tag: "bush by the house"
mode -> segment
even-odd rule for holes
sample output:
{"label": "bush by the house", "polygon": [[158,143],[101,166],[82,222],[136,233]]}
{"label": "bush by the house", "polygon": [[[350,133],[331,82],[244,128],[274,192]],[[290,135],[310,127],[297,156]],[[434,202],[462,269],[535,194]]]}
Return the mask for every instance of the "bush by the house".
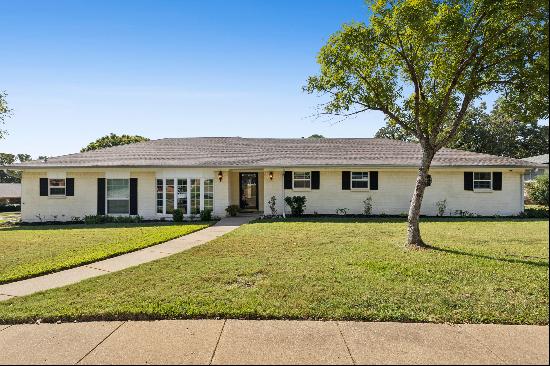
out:
{"label": "bush by the house", "polygon": [[211,221],[212,219],[212,210],[210,209],[205,209],[201,211],[200,214],[201,221]]}
{"label": "bush by the house", "polygon": [[286,196],[285,199],[286,204],[290,207],[292,215],[299,216],[303,215],[304,211],[306,207],[306,202],[307,200],[305,196]]}
{"label": "bush by the house", "polygon": [[84,217],[84,224],[94,224],[117,223],[139,223],[144,219],[140,216],[119,216],[97,215],[88,215]]}
{"label": "bush by the house", "polygon": [[21,206],[18,204],[0,204],[0,212],[16,212],[21,210]]}
{"label": "bush by the house", "polygon": [[231,217],[237,216],[237,215],[239,211],[239,206],[237,205],[229,205],[225,210],[229,216],[233,216]]}
{"label": "bush by the house", "polygon": [[548,173],[544,175],[538,176],[532,181],[528,182],[526,186],[527,194],[530,200],[539,205],[542,205],[548,207],[549,205],[549,178]]}
{"label": "bush by the house", "polygon": [[528,218],[548,218],[550,217],[549,208],[541,205],[526,205],[524,212],[520,215],[520,216]]}
{"label": "bush by the house", "polygon": [[184,214],[182,209],[175,209],[172,214],[174,223],[175,222],[183,222],[184,220]]}
{"label": "bush by the house", "polygon": [[277,215],[276,202],[276,198],[275,196],[271,196],[270,200],[268,201],[268,205],[270,209],[272,217]]}

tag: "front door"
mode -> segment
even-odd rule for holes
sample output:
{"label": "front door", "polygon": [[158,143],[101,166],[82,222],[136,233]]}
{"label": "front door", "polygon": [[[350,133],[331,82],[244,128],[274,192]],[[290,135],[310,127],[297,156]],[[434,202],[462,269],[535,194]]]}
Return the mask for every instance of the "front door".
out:
{"label": "front door", "polygon": [[240,208],[244,210],[258,210],[258,173],[239,173],[240,183]]}

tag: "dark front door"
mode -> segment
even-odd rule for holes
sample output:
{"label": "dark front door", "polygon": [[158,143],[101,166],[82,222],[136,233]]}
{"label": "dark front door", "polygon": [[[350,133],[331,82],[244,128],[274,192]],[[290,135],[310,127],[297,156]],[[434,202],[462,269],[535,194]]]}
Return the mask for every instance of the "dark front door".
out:
{"label": "dark front door", "polygon": [[258,173],[239,173],[240,183],[240,208],[246,210],[258,210]]}

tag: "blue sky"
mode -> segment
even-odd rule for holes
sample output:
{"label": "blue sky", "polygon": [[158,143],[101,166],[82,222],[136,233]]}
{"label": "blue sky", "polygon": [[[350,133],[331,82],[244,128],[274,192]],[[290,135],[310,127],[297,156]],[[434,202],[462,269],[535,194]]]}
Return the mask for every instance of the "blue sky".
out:
{"label": "blue sky", "polygon": [[150,138],[199,136],[300,137],[318,133],[331,137],[371,137],[384,123],[383,116],[378,112],[366,113],[356,118],[335,124],[310,117],[321,100],[300,90],[309,75],[317,73],[316,54],[331,34],[344,22],[368,20],[368,9],[362,0],[238,1],[82,1],[26,1],[0,0],[0,23],[2,31],[2,44],[0,50],[0,89],[8,92],[8,101],[14,112],[5,127],[10,133],[0,144],[0,152],[23,153],[52,156],[75,152],[97,138],[111,132],[143,135]]}

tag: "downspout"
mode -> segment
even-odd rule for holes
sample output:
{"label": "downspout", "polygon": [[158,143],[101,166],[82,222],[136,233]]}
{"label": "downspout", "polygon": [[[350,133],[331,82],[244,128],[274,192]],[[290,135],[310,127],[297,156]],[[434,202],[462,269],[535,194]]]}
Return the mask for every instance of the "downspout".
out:
{"label": "downspout", "polygon": [[285,170],[283,166],[282,179],[282,206],[283,204],[282,210],[282,214],[283,218],[286,218],[285,209],[285,191],[284,184]]}

